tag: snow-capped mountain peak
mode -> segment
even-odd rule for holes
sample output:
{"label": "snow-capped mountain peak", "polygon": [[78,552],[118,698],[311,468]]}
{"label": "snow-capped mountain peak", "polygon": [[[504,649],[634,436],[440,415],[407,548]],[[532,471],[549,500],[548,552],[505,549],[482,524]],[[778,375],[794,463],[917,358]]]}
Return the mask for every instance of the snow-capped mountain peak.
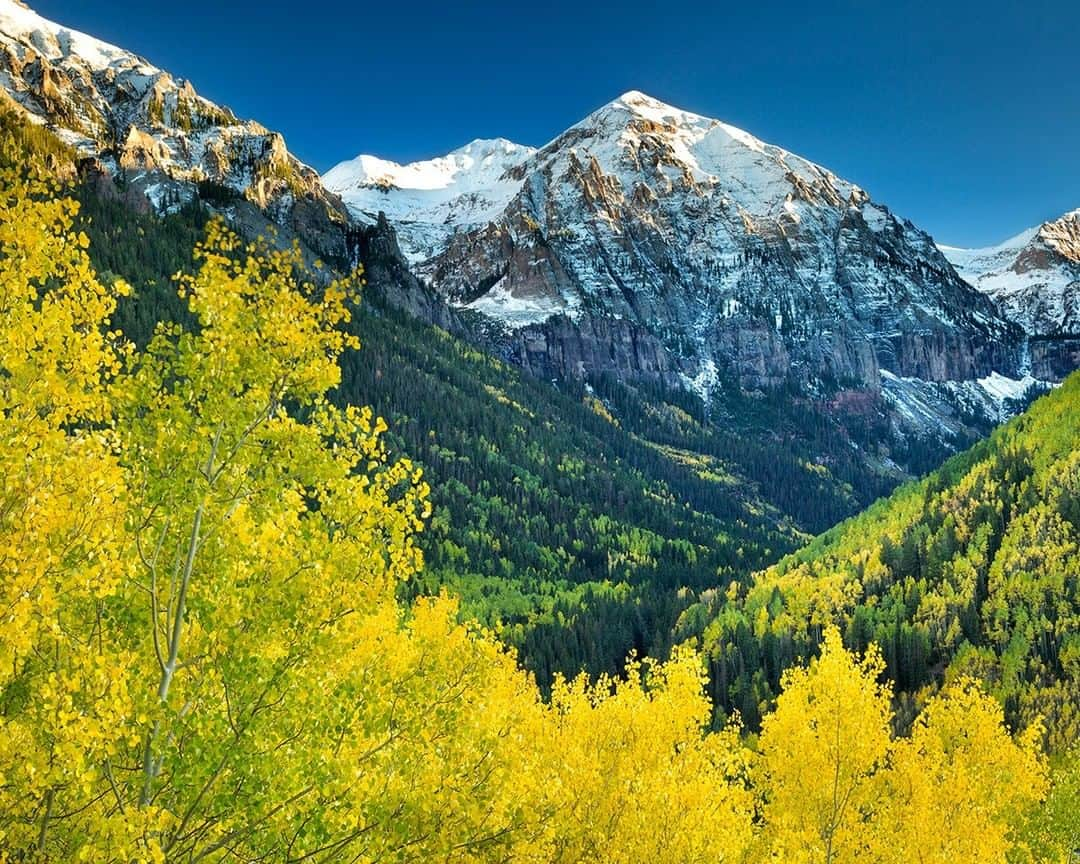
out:
{"label": "snow-capped mountain peak", "polygon": [[[494,221],[535,172],[563,174],[572,162],[595,160],[600,171],[620,185],[625,196],[660,178],[660,186],[688,184],[704,195],[714,195],[749,218],[784,219],[798,223],[801,205],[822,203],[837,207],[868,202],[865,192],[820,166],[779,147],[764,142],[742,129],[665,103],[634,89],[603,105],[538,150],[501,139],[477,140],[442,157],[402,164],[366,154],[340,164],[322,176],[327,189],[339,194],[356,217],[372,222],[381,211],[397,224],[402,250],[415,265],[439,255],[455,233],[480,229]],[[865,214],[870,225],[885,227],[886,211],[870,209]],[[642,159],[667,178],[642,177]]]}
{"label": "snow-capped mountain peak", "polygon": [[474,228],[495,217],[520,187],[520,179],[508,177],[507,173],[534,153],[534,149],[502,138],[475,140],[441,157],[403,164],[369,155],[361,155],[331,169],[322,178],[325,187],[341,196],[352,213],[362,220],[372,221],[383,211],[397,226],[402,248],[411,260],[421,260],[434,254],[454,231]]}
{"label": "snow-capped mountain peak", "polygon": [[[361,162],[332,171],[325,180],[364,219],[383,211],[390,217],[417,272],[447,300],[500,321],[519,341],[512,350],[523,364],[541,374],[586,374],[600,370],[639,374],[708,391],[722,368],[749,388],[776,386],[791,376],[880,386],[880,368],[922,380],[972,379],[1015,367],[1012,341],[1017,332],[996,314],[991,303],[961,281],[928,235],[832,171],[731,125],[631,91],[603,105],[536,151],[524,148],[486,173],[460,167],[453,155],[410,166]],[[439,182],[419,183],[434,172]]]}
{"label": "snow-capped mountain peak", "polygon": [[52,61],[76,58],[94,70],[103,70],[116,65],[129,66],[134,60],[141,64],[146,74],[157,74],[159,70],[144,60],[124,50],[83,33],[77,32],[45,19],[19,0],[0,0],[0,32],[6,40],[26,42]]}
{"label": "snow-capped mountain peak", "polygon": [[1035,227],[1028,229],[998,245],[980,249],[966,249],[942,246],[942,251],[965,280],[991,297],[1008,317],[1019,324],[1032,336],[1080,334],[1080,208]]}
{"label": "snow-capped mountain peak", "polygon": [[637,90],[631,90],[594,112],[579,125],[583,127],[600,126],[610,118],[620,125],[626,125],[623,117],[628,116],[655,124],[652,131],[663,131],[691,143],[698,143],[718,129],[726,136],[757,152],[765,152],[767,145],[749,133],[720,121],[672,106]]}
{"label": "snow-capped mountain peak", "polygon": [[344,192],[372,187],[419,191],[453,190],[457,194],[492,185],[509,168],[517,164],[533,152],[532,148],[524,147],[502,138],[490,139],[477,139],[441,157],[404,164],[365,154],[337,165],[323,176],[324,183],[333,190]]}
{"label": "snow-capped mountain peak", "polygon": [[541,150],[534,162],[562,151],[595,158],[605,172],[631,184],[652,179],[642,176],[642,159],[647,169],[655,166],[674,181],[700,186],[702,194],[716,194],[753,216],[777,217],[785,212],[796,217],[799,201],[825,201],[834,205],[867,199],[864,192],[821,166],[774,145],[765,142],[738,127],[664,103],[634,89],[598,109]]}
{"label": "snow-capped mountain peak", "polygon": [[323,256],[348,257],[343,226],[347,219],[341,202],[328,195],[316,172],[289,153],[282,136],[253,121],[240,121],[231,111],[200,96],[189,82],[176,78],[136,54],[43,18],[18,0],[0,0],[0,102],[28,122],[48,126],[86,161],[83,169],[124,178],[124,192],[136,206],[151,206],[162,212],[177,207],[199,195],[200,184],[216,200],[255,208],[251,224],[266,218],[311,240],[311,251]]}

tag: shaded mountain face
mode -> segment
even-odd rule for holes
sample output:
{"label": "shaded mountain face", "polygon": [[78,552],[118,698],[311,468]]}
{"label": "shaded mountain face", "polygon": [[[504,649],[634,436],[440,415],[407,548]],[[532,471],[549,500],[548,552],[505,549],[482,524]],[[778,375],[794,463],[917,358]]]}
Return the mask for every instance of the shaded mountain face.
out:
{"label": "shaded mountain face", "polygon": [[0,83],[7,106],[37,124],[48,126],[85,160],[80,169],[122,179],[127,190],[143,198],[145,207],[161,213],[175,210],[199,194],[251,231],[264,230],[268,221],[303,239],[312,253],[344,261],[348,256],[345,208],[322,186],[318,174],[288,153],[282,136],[252,121],[240,121],[230,111],[199,96],[188,82],[176,79],[136,55],[44,19],[15,0],[0,0]]}
{"label": "shaded mountain face", "polygon": [[1080,336],[1080,208],[1029,230],[997,246],[981,249],[963,249],[942,246],[942,251],[963,278],[991,298],[1006,317],[1020,325],[1031,336]]}
{"label": "shaded mountain face", "polygon": [[[793,385],[807,395],[853,388],[905,399],[894,381],[923,382],[922,396],[948,402],[949,383],[968,382],[985,398],[989,391],[976,382],[996,374],[1019,380],[1021,333],[986,296],[965,284],[928,235],[832,172],[731,126],[662,103],[632,91],[598,110],[538,151],[501,143],[498,157],[466,164],[459,151],[443,160],[385,169],[367,156],[338,167],[324,178],[359,218],[369,218],[375,207],[407,216],[409,229],[400,231],[401,246],[417,272],[453,305],[482,313],[505,328],[511,356],[540,375],[584,377],[601,372],[683,386],[709,399],[721,381],[735,381],[745,392]],[[433,166],[449,164],[458,168],[434,197],[425,185]],[[897,412],[897,422],[907,423],[912,412]]]}

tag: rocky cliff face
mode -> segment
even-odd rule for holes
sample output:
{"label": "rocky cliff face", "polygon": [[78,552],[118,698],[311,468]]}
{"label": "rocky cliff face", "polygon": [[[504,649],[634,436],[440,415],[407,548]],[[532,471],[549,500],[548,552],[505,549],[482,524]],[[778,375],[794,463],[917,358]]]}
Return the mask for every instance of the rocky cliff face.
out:
{"label": "rocky cliff face", "polygon": [[412,316],[462,336],[468,335],[468,331],[457,312],[453,309],[411,273],[400,248],[396,231],[383,214],[379,214],[373,224],[352,226],[349,244],[357,260],[363,264],[366,288],[376,293],[379,300],[407,312]]}
{"label": "rocky cliff face", "polygon": [[1027,364],[1032,376],[1042,381],[1061,382],[1072,372],[1080,368],[1080,336],[1064,337],[1032,338],[1027,348]]}
{"label": "rocky cliff face", "polygon": [[323,187],[317,172],[299,162],[287,150],[282,136],[254,122],[238,120],[232,112],[199,96],[190,83],[176,79],[136,55],[44,19],[15,0],[0,0],[0,87],[10,98],[11,106],[33,122],[48,126],[106,175],[124,180],[126,194],[139,194],[158,212],[179,206],[200,192],[222,209],[237,208],[236,221],[259,220],[262,215],[304,241],[315,254],[338,260],[348,259],[344,226],[348,220],[343,204]]}
{"label": "rocky cliff face", "polygon": [[541,322],[512,330],[507,356],[536,376],[545,379],[565,377],[585,378],[590,375],[611,375],[621,380],[642,380],[671,387],[684,386],[685,368],[680,358],[668,351],[649,331],[625,319],[603,318],[586,318],[576,322],[564,315],[558,315]]}

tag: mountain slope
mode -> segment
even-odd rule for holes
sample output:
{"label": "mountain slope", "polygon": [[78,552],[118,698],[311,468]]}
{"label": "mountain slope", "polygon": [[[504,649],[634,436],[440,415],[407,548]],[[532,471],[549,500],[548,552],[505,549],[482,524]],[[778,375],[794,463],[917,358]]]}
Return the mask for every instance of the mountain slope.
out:
{"label": "mountain slope", "polygon": [[239,121],[232,112],[199,96],[189,82],[179,80],[136,55],[42,18],[17,0],[0,0],[0,86],[11,108],[31,122],[51,129],[85,161],[80,170],[122,179],[128,191],[140,197],[143,209],[171,212],[200,196],[213,201],[235,221],[256,234],[272,222],[304,240],[313,253],[344,262],[349,258],[346,211],[340,201],[325,191],[316,172],[288,153],[282,136],[252,121]]}
{"label": "mountain slope", "polygon": [[941,248],[963,278],[992,298],[1007,317],[1019,324],[1031,335],[1045,336],[1080,335],[1080,210],[1076,210],[1024,232],[997,246],[983,249]]}
{"label": "mountain slope", "polygon": [[880,644],[902,700],[912,707],[942,681],[968,672],[981,679],[1004,702],[1010,721],[1023,726],[1042,714],[1054,745],[1062,747],[1080,736],[1080,374],[1075,373],[1059,388],[966,453],[957,456],[922,481],[908,485],[758,576],[748,594],[711,607],[697,606],[684,616],[682,633],[703,632],[711,654],[714,695],[725,709],[739,708],[751,718],[775,695],[782,670],[813,652],[827,621],[839,623],[849,645],[862,649],[873,640]]}

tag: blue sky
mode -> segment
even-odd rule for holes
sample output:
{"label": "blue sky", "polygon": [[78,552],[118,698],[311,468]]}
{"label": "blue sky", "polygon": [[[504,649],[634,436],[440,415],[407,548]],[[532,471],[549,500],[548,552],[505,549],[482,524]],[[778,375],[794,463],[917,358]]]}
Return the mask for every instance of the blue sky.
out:
{"label": "blue sky", "polygon": [[202,94],[284,133],[292,151],[321,171],[362,151],[401,161],[441,154],[474,138],[500,136],[539,145],[628,88],[733,124],[832,168],[946,243],[983,246],[1080,205],[1080,2],[1070,0],[941,0],[937,2],[867,0],[666,2],[565,0],[526,3],[458,0],[303,0],[185,0],[169,4],[135,0],[29,0],[45,16],[128,48],[193,83]]}

